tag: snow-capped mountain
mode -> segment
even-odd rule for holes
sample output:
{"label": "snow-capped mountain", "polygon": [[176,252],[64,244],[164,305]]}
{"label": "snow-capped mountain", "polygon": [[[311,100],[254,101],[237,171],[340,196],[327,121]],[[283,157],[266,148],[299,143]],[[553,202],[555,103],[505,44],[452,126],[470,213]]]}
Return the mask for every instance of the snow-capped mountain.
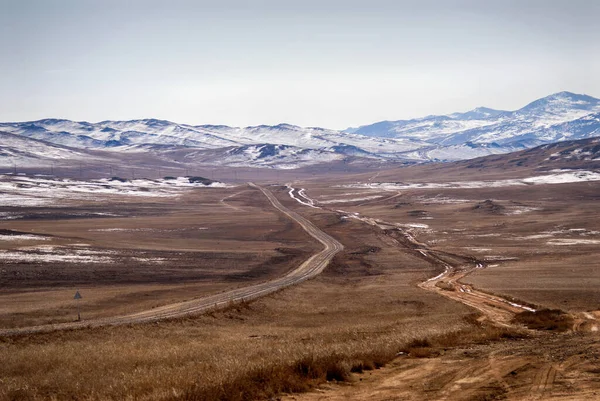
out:
{"label": "snow-capped mountain", "polygon": [[368,152],[377,153],[397,153],[427,144],[408,139],[396,139],[370,138],[360,135],[347,134],[342,132],[320,128],[303,128],[288,124],[269,126],[264,125],[241,128],[209,125],[193,126],[155,119],[124,121],[105,121],[97,123],[79,122],[55,119],[47,119],[24,123],[0,123],[0,130],[32,138],[68,146],[87,148],[128,147],[151,144],[181,146],[214,149],[223,147],[265,143],[294,146],[312,149],[318,149],[341,145],[357,146]]}
{"label": "snow-capped mountain", "polygon": [[464,142],[466,143],[444,146],[437,146],[433,145],[429,147],[420,149],[410,152],[403,153],[403,156],[410,160],[419,161],[427,160],[434,161],[446,161],[470,159],[490,155],[507,153],[524,149],[520,146],[502,146],[496,143],[482,143]]}
{"label": "snow-capped mountain", "polygon": [[[591,115],[600,113],[600,100],[586,95],[580,95],[567,92],[560,92],[535,101],[515,111],[504,111],[485,108],[478,108],[465,113],[456,113],[444,116],[430,116],[418,119],[380,122],[348,130],[354,133],[376,137],[411,139],[425,141],[440,145],[455,146],[469,142],[477,144],[490,144],[494,143],[511,147],[529,147],[544,143],[568,139],[579,139],[600,134],[598,131],[588,130],[584,134],[578,129],[578,125],[590,124]],[[580,118],[582,122],[571,124]]]}
{"label": "snow-capped mountain", "polygon": [[479,107],[470,111],[462,113],[454,113],[449,115],[452,119],[459,120],[479,120],[498,116],[507,112],[502,110],[497,110],[484,107]]}
{"label": "snow-capped mountain", "polygon": [[[342,131],[313,127],[305,128],[287,124],[271,126],[232,127],[221,125],[192,125],[154,119],[123,121],[79,122],[61,119],[48,119],[26,122],[0,123],[0,132],[7,132],[0,137],[0,165],[10,165],[13,159],[20,157],[34,164],[36,159],[84,157],[90,149],[95,152],[148,154],[169,163],[192,163],[201,165],[291,168],[349,159],[410,162],[459,160],[525,149],[552,142],[600,136],[600,100],[586,95],[561,92],[535,101],[515,111],[498,110],[482,107],[466,112],[396,121],[384,121]],[[17,146],[15,137],[22,139]],[[47,145],[48,151],[39,150]]]}
{"label": "snow-capped mountain", "polygon": [[104,148],[154,144],[210,148],[218,148],[228,146],[239,144],[212,134],[209,130],[197,129],[193,127],[155,119],[125,121],[104,121],[99,123],[77,122],[59,119],[46,119],[42,120],[24,123],[0,123],[0,130],[54,143],[68,146],[100,149]]}
{"label": "snow-capped mountain", "polygon": [[[409,139],[397,139],[375,138],[320,128],[304,128],[288,124],[252,126],[243,128],[213,125],[194,126],[155,119],[124,121],[104,121],[97,123],[81,122],[59,119],[46,119],[37,121],[21,123],[0,123],[0,130],[27,138],[80,149],[108,150],[114,152],[148,152],[162,159],[173,150],[182,148],[195,150],[185,154],[196,155],[196,160],[186,156],[185,161],[203,165],[234,166],[238,167],[245,166],[291,168],[340,160],[348,156],[375,159],[404,159],[401,153],[429,145],[425,142]],[[269,149],[274,153],[268,157],[256,157]]]}
{"label": "snow-capped mountain", "polygon": [[254,167],[262,167],[284,169],[293,169],[316,164],[328,163],[344,159],[344,155],[323,149],[313,149],[303,148],[286,145],[263,144],[236,146],[217,149],[179,149],[169,154],[162,151],[161,157],[171,156],[187,163],[203,166]]}
{"label": "snow-capped mountain", "polygon": [[77,149],[51,143],[35,139],[12,134],[0,131],[0,165],[6,166],[17,165],[20,167],[43,166],[49,166],[55,161],[78,161],[103,160],[101,156],[91,154],[83,149]]}

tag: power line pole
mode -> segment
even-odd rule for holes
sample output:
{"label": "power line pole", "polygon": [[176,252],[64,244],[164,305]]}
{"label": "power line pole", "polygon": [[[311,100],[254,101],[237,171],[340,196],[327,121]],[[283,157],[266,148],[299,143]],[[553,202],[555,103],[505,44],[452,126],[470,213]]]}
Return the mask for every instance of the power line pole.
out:
{"label": "power line pole", "polygon": [[78,290],[77,290],[75,295],[74,298],[76,302],[77,306],[77,321],[81,321],[80,308],[80,299],[82,299],[82,297]]}

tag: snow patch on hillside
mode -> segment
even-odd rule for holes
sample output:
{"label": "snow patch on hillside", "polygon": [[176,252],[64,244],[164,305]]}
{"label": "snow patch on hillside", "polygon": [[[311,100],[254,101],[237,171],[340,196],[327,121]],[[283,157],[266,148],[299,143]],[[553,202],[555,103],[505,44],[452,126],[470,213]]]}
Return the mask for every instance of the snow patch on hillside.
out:
{"label": "snow patch on hillside", "polygon": [[[341,160],[347,157],[381,161],[450,161],[511,152],[557,141],[572,140],[600,136],[600,100],[589,96],[562,92],[535,101],[518,110],[506,111],[480,107],[468,112],[395,121],[383,121],[342,132],[318,127],[303,127],[287,124],[232,127],[221,125],[190,125],[155,119],[90,122],[52,119],[24,122],[0,123],[0,165],[40,166],[47,165],[53,160],[78,160],[103,159],[97,154],[88,151],[100,149],[116,152],[149,152],[159,156],[183,149],[190,150],[189,162],[198,162],[192,155],[200,156],[200,165],[244,167],[264,167],[290,169]],[[594,158],[593,154],[583,153],[571,157]]]}

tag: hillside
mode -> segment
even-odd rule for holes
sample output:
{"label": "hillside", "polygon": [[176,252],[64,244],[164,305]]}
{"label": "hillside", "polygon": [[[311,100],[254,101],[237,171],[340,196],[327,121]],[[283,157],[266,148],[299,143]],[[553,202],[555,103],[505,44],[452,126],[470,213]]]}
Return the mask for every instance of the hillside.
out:
{"label": "hillside", "polygon": [[[0,165],[6,166],[16,163],[29,165],[42,164],[49,159],[70,159],[65,154],[55,150],[66,146],[77,160],[76,152],[96,151],[117,152],[120,156],[150,154],[168,163],[180,163],[173,155],[180,155],[183,148],[185,163],[207,166],[244,167],[259,167],[291,169],[343,161],[383,164],[390,161],[406,163],[465,160],[483,156],[503,154],[559,141],[590,138],[600,135],[600,100],[586,95],[561,92],[535,101],[515,111],[505,111],[482,107],[466,112],[440,116],[430,116],[411,120],[385,121],[343,131],[314,127],[305,128],[288,124],[250,126],[241,128],[221,125],[192,125],[154,119],[122,121],[79,122],[62,119],[48,119],[26,122],[0,123],[0,131],[13,135],[2,142],[8,147],[0,156]],[[28,143],[35,143],[36,154],[32,153]]]}

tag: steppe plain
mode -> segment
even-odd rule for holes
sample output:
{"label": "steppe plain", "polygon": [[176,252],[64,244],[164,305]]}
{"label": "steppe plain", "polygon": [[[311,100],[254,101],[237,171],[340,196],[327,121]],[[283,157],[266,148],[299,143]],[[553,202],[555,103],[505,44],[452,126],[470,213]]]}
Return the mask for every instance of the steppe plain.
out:
{"label": "steppe plain", "polygon": [[[259,189],[242,182],[214,188],[186,187],[166,190],[155,183],[137,184],[146,190],[65,197],[42,203],[15,202],[1,206],[1,254],[0,327],[6,334],[0,339],[0,399],[155,399],[178,400],[209,399],[372,399],[387,400],[598,399],[600,395],[600,349],[599,344],[600,276],[596,267],[600,241],[600,223],[597,218],[600,181],[506,185],[406,185],[418,183],[490,182],[550,174],[529,169],[507,171],[456,166],[397,169],[333,177],[308,175],[286,182],[256,182],[271,192],[287,208],[298,213],[344,245],[320,276],[250,302],[235,303],[201,314],[141,324],[131,324],[31,333],[25,327],[70,322],[77,318],[75,290],[83,295],[80,305],[83,321],[138,312],[271,280],[286,274],[323,247],[300,226],[273,206]],[[28,184],[21,182],[13,197],[22,196]],[[3,176],[4,181],[13,182],[17,177]]]}

